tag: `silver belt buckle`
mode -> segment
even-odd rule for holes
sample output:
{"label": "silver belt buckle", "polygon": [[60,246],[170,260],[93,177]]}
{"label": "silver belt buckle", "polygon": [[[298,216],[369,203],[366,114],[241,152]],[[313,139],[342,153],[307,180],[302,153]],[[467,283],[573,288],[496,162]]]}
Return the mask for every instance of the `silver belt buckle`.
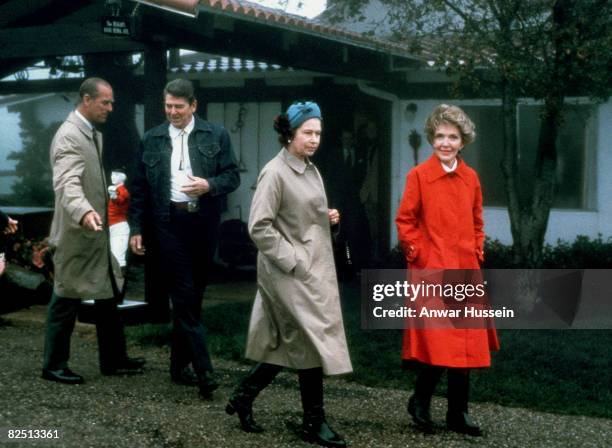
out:
{"label": "silver belt buckle", "polygon": [[194,213],[198,211],[199,211],[199,202],[197,201],[189,201],[187,204],[187,211],[190,213]]}

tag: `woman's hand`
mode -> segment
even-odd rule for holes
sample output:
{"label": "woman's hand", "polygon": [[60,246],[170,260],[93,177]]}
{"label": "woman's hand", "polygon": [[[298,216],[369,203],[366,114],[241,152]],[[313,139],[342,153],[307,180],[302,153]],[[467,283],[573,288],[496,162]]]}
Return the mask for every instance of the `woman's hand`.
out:
{"label": "woman's hand", "polygon": [[328,209],[328,214],[331,226],[336,225],[340,222],[340,214],[337,209]]}

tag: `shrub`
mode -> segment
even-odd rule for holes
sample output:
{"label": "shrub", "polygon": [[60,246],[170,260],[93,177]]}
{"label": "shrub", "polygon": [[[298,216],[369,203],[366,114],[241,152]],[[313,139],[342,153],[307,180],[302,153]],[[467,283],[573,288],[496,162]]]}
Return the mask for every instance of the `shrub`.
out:
{"label": "shrub", "polygon": [[[542,260],[542,268],[551,269],[607,269],[612,268],[612,236],[605,239],[600,235],[593,239],[579,234],[573,242],[558,240],[556,245],[546,244],[543,249]],[[514,262],[512,245],[506,245],[497,240],[486,238],[485,243],[485,260],[483,268],[492,269],[516,269],[521,268],[520,264]],[[405,259],[400,247],[398,245],[391,250],[384,263],[383,267],[389,269],[405,269]]]}

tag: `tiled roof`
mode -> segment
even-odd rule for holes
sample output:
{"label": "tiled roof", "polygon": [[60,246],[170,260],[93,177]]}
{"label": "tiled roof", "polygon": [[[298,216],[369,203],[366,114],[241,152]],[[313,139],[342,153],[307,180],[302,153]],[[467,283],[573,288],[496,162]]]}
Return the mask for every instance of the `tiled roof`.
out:
{"label": "tiled roof", "polygon": [[[267,7],[244,0],[199,0],[199,4],[194,5],[194,13],[197,5],[199,10],[228,16],[239,19],[271,24],[275,26],[318,36],[343,42],[347,44],[368,48],[399,56],[417,59],[410,51],[407,46],[384,39],[365,35],[296,15],[277,9]],[[155,4],[171,6],[179,0],[154,0]]]}

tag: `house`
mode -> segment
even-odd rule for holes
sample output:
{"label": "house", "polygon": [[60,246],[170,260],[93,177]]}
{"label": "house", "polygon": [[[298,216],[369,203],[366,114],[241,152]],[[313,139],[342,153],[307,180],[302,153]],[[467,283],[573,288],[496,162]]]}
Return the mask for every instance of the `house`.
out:
{"label": "house", "polygon": [[[484,215],[487,235],[508,244],[512,239],[501,170],[501,136],[502,132],[501,99],[492,96],[474,97],[456,100],[449,93],[450,78],[431,67],[436,56],[428,53],[432,50],[424,44],[423,56],[432,58],[427,65],[406,69],[404,83],[387,88],[392,107],[399,116],[392,140],[399,143],[392,148],[392,174],[391,209],[394,214],[401,197],[405,173],[417,162],[413,144],[421,142],[418,162],[425,160],[431,153],[423,133],[424,123],[428,114],[438,103],[454,103],[464,108],[476,123],[478,137],[475,143],[464,150],[464,157],[479,173],[483,186],[485,210]],[[578,234],[592,237],[612,235],[612,184],[606,174],[611,167],[612,146],[607,138],[612,132],[612,101],[597,103],[585,97],[566,98],[568,109],[557,140],[558,157],[556,198],[550,214],[545,240],[553,245],[558,239],[573,241]],[[340,2],[328,1],[328,8],[318,19],[323,23],[332,23],[336,26],[384,39],[393,40],[388,7],[378,0],[370,0],[360,8],[360,17],[346,17],[340,12],[345,6]],[[516,113],[518,120],[517,139],[519,147],[521,194],[528,195],[532,192],[532,179],[539,128],[540,103],[524,97],[519,102]],[[391,241],[397,240],[393,228]]]}
{"label": "house", "polygon": [[[198,11],[197,20],[137,4],[131,14],[136,18],[135,35],[109,38],[90,31],[88,26],[79,26],[82,34],[78,45],[72,40],[63,46],[51,37],[59,32],[68,35],[74,32],[74,22],[86,20],[94,27],[92,19],[104,12],[102,5],[79,2],[68,13],[40,26],[32,10],[26,15],[15,0],[3,5],[6,11],[11,5],[23,15],[16,12],[0,24],[0,58],[16,67],[25,52],[33,58],[45,58],[47,65],[58,64],[57,59],[46,56],[129,49],[133,51],[144,50],[144,68],[136,74],[129,93],[134,95],[137,103],[143,104],[145,125],[136,125],[141,129],[159,121],[147,120],[154,108],[160,109],[159,93],[167,77],[188,76],[196,81],[202,104],[206,104],[206,115],[212,120],[223,122],[232,135],[243,176],[242,188],[230,196],[225,218],[246,218],[258,169],[278,151],[279,146],[270,125],[272,118],[296,99],[315,99],[324,109],[327,136],[322,151],[321,166],[327,177],[343,178],[342,172],[335,174],[331,147],[336,152],[341,129],[364,133],[366,128],[377,151],[375,157],[380,170],[373,171],[366,194],[376,209],[371,215],[375,250],[381,254],[390,247],[391,215],[389,197],[391,186],[389,179],[391,152],[391,111],[387,100],[368,84],[386,81],[386,71],[393,78],[392,67],[421,63],[403,47],[377,39],[364,36],[240,0],[192,2]],[[0,94],[22,94],[75,92],[79,78],[33,80],[23,81],[9,77],[0,82]],[[192,63],[187,69],[181,65],[174,73],[166,73],[166,63],[159,64],[158,59],[164,60],[170,44],[214,54],[224,54],[226,58],[204,57],[206,64]],[[53,107],[57,115],[64,115],[72,104],[58,102],[66,107],[61,114],[59,104]],[[163,67],[163,76],[151,75],[152,68]],[[104,153],[118,151],[113,144]],[[45,45],[34,47],[34,40],[40,43],[42,38]],[[122,155],[134,149],[128,147],[121,150]],[[25,103],[10,110],[26,107]],[[158,89],[150,88],[156,82]]]}
{"label": "house", "polygon": [[[119,47],[139,51],[149,44],[148,37],[154,35],[156,40],[194,50],[170,61],[168,71],[164,62],[164,78],[188,77],[196,83],[203,113],[210,120],[223,123],[230,132],[241,171],[241,188],[229,196],[224,219],[246,219],[258,170],[280,149],[271,126],[272,118],[295,99],[313,99],[321,104],[324,115],[324,140],[316,160],[327,181],[331,205],[343,209],[335,192],[340,185],[352,182],[340,166],[343,134],[351,134],[367,164],[368,180],[353,187],[369,202],[368,221],[374,256],[383,256],[397,241],[393,219],[402,194],[406,172],[418,162],[425,160],[430,153],[423,131],[425,118],[437,103],[452,102],[464,107],[477,124],[479,136],[476,143],[465,151],[465,157],[481,174],[485,196],[486,234],[505,243],[511,243],[510,228],[499,171],[500,99],[488,97],[453,101],[448,92],[449,80],[400,45],[375,36],[365,36],[337,25],[295,16],[240,0],[187,2],[195,19],[141,5],[135,15],[142,14],[141,35],[136,39],[121,38]],[[596,105],[583,98],[573,98],[570,119],[562,130],[564,146],[560,155],[558,200],[550,216],[546,241],[553,243],[558,239],[572,240],[580,233],[591,237],[612,235],[612,184],[605,175],[612,166],[612,149],[604,137],[612,133],[612,102]],[[146,67],[136,71],[137,127],[140,133],[146,126],[150,98],[147,71]],[[538,104],[525,99],[519,107],[519,140],[524,148],[534,138]],[[22,83],[7,80],[0,82],[0,94],[27,92]],[[52,81],[34,88],[39,92],[74,91],[77,80],[66,90],[56,89]],[[47,52],[56,51],[66,55],[61,46],[53,45]],[[0,48],[0,58],[12,56],[11,51]],[[153,24],[164,22],[165,32],[157,31]],[[532,154],[524,153],[520,157],[527,165]],[[93,34],[84,42],[93,47]],[[92,17],[94,6],[84,8]],[[72,105],[66,101],[65,114]],[[14,104],[11,110],[16,111],[21,106]],[[156,0],[156,4],[174,3]]]}

